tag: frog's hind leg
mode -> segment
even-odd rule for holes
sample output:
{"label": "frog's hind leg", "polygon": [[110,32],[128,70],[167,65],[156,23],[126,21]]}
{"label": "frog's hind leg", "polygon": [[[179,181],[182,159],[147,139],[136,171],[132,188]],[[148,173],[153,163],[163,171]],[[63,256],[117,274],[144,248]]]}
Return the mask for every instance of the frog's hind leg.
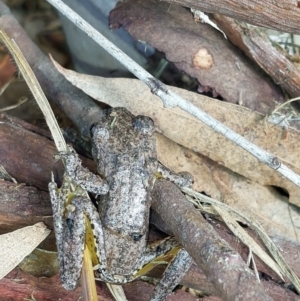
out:
{"label": "frog's hind leg", "polygon": [[169,263],[161,279],[155,288],[152,295],[150,301],[161,301],[165,300],[166,296],[173,291],[173,290],[180,282],[183,277],[190,267],[192,263],[192,259],[189,255],[179,244],[174,238],[168,236],[168,238],[158,241],[152,243],[147,246],[147,249],[143,255],[141,262],[140,262],[143,267],[134,275],[134,278],[140,277],[140,276],[145,274],[156,266],[162,264]]}
{"label": "frog's hind leg", "polygon": [[173,259],[168,266],[159,282],[156,286],[149,301],[164,301],[166,298],[180,282],[186,273],[189,269],[193,261],[192,259],[185,249],[181,249],[178,253]]}
{"label": "frog's hind leg", "polygon": [[93,205],[89,198],[85,197],[75,197],[66,208],[64,223],[64,237],[62,254],[63,252],[63,260],[61,268],[61,278],[64,288],[71,290],[77,286],[81,273],[84,249],[86,242],[87,220],[88,219],[97,239],[97,245],[99,244],[99,240],[103,240],[103,233],[101,224],[98,222],[99,218],[96,208]]}
{"label": "frog's hind leg", "polygon": [[147,249],[145,251],[138,265],[142,267],[138,272],[138,277],[145,274],[154,267],[160,263],[155,260],[155,259],[167,253],[174,248],[179,246],[178,242],[172,237],[168,237],[161,240],[155,241],[147,245]]}

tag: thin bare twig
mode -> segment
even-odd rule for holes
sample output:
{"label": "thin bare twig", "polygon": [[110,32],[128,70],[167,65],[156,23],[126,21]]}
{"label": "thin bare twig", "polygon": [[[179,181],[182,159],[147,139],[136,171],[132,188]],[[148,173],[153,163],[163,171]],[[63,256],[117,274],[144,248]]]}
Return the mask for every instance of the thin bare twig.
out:
{"label": "thin bare twig", "polygon": [[277,157],[265,151],[230,129],[198,108],[169,89],[162,83],[146,71],[135,62],[112,43],[109,41],[94,28],[60,0],[46,0],[51,4],[96,42],[113,56],[130,71],[147,85],[151,90],[151,92],[161,98],[165,107],[178,107],[192,115],[217,132],[223,135],[237,145],[241,147],[250,153],[262,162],[278,172],[300,187],[300,176],[281,163]]}

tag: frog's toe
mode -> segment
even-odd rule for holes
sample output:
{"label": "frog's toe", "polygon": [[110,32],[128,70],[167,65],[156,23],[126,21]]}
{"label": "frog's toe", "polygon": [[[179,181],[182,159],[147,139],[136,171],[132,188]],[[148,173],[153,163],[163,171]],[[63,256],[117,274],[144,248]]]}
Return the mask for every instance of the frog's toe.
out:
{"label": "frog's toe", "polygon": [[194,181],[194,176],[188,172],[183,172],[185,171],[181,172],[180,171],[177,175],[181,178],[180,184],[179,182],[178,186],[183,187],[191,187]]}

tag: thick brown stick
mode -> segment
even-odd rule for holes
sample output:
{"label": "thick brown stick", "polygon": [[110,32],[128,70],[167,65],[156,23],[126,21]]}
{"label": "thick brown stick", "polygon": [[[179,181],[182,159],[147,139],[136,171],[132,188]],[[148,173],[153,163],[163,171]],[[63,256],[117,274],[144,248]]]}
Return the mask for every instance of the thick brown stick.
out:
{"label": "thick brown stick", "polygon": [[199,212],[194,209],[192,205],[187,203],[184,197],[178,188],[171,183],[165,180],[158,180],[154,187],[153,194],[153,209],[164,219],[168,220],[168,224],[176,238],[186,249],[213,284],[223,300],[273,300],[266,292],[263,287],[257,280],[254,274],[245,264],[239,254],[232,250],[226,242],[217,235],[212,226],[207,223]]}
{"label": "thick brown stick", "polygon": [[276,29],[280,31],[295,33],[300,33],[300,25],[299,21],[300,17],[300,12],[299,1],[295,0],[267,0],[263,1],[259,0],[226,0],[222,1],[210,0],[162,0],[170,3],[174,3],[200,10],[204,12],[222,14],[229,17],[252,24],[264,27]]}
{"label": "thick brown stick", "polygon": [[276,84],[280,85],[291,97],[298,97],[300,94],[300,70],[293,62],[288,59],[288,54],[278,48],[273,47],[271,43],[264,34],[253,28],[245,28],[241,26],[241,24],[230,18],[221,15],[213,14],[213,19],[225,33],[230,41],[246,53],[248,57],[255,61],[270,77],[272,77]]}
{"label": "thick brown stick", "polygon": [[[48,191],[48,184],[51,179],[51,171],[55,172],[62,176],[63,173],[63,167],[61,162],[55,163],[54,156],[57,152],[54,143],[49,139],[43,136],[35,134],[39,130],[16,118],[9,117],[9,116],[0,114],[0,156],[1,160],[0,164],[5,168],[8,173],[20,183],[25,183],[45,191]],[[95,172],[96,168],[94,163],[92,160],[84,159],[83,161],[85,166]],[[33,130],[34,132],[27,130],[27,128]]]}

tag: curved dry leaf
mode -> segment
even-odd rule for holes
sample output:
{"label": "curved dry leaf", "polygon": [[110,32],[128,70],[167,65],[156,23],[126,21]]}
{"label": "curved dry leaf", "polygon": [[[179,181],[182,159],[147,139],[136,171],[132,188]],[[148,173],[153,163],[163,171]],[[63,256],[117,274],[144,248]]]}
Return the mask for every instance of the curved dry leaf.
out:
{"label": "curved dry leaf", "polygon": [[42,223],[38,223],[34,225],[22,228],[17,230],[0,236],[0,247],[1,245],[0,254],[0,280],[6,275],[14,268],[29,254],[49,235],[51,231]]}
{"label": "curved dry leaf", "polygon": [[108,283],[106,283],[111,293],[116,301],[128,301],[125,294],[123,289],[121,285],[116,285]]}
{"label": "curved dry leaf", "polygon": [[297,211],[294,207],[289,208],[287,197],[283,196],[272,187],[264,186],[259,184],[233,172],[204,156],[180,145],[162,135],[158,134],[156,136],[158,157],[160,162],[175,172],[188,171],[194,175],[195,181],[193,187],[196,191],[202,191],[213,198],[219,200],[239,211],[247,212],[251,216],[258,221],[269,235],[275,237],[286,237],[287,240],[297,240],[295,229],[300,228],[300,217]]}
{"label": "curved dry leaf", "polygon": [[[136,115],[140,114],[150,116],[163,134],[172,140],[207,157],[239,174],[263,185],[269,185],[281,187],[288,191],[290,197],[289,201],[300,206],[300,188],[295,185],[248,153],[185,112],[177,108],[173,109],[165,108],[159,98],[152,94],[146,85],[137,80],[120,78],[114,79],[98,77],[80,74],[63,68],[56,64],[59,71],[72,83],[90,96],[113,107],[125,107]],[[181,89],[172,87],[174,91],[210,115],[255,144],[278,157],[281,161],[300,175],[300,158],[298,154],[298,142],[300,138],[300,133],[293,129],[286,130],[272,124],[265,124],[263,115],[240,106],[223,102]]]}

